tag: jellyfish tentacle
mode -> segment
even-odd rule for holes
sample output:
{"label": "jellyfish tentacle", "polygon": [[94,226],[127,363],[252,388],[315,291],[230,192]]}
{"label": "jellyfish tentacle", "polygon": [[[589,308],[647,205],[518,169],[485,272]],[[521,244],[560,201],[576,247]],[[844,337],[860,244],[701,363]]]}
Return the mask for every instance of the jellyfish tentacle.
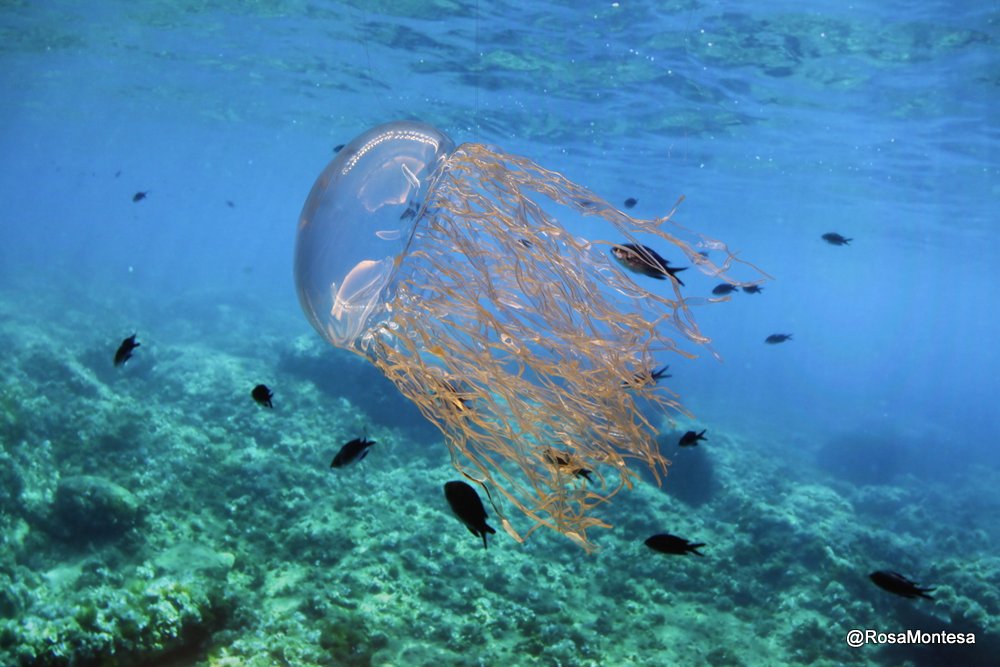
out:
{"label": "jellyfish tentacle", "polygon": [[[596,548],[587,531],[609,526],[593,512],[636,481],[635,461],[650,467],[658,484],[671,465],[657,447],[657,421],[688,413],[666,383],[623,383],[662,362],[662,355],[694,356],[703,349],[716,356],[691,311],[709,300],[681,292],[675,280],[664,288],[622,270],[610,256],[608,248],[625,242],[688,258],[699,272],[740,285],[746,282],[730,273],[734,269],[755,271],[754,284],[768,277],[719,242],[677,225],[674,218],[683,197],[664,216],[652,219],[633,218],[590,191],[529,160],[479,144],[456,146],[439,131],[414,122],[374,128],[341,152],[317,181],[301,215],[296,250],[296,279],[303,308],[317,330],[330,341],[366,356],[443,432],[455,469],[485,489],[502,527],[519,542],[544,525],[589,550]],[[349,225],[369,225],[370,236],[355,244],[329,242],[325,226],[353,232]],[[547,461],[544,451],[557,446],[566,463]],[[577,470],[593,472],[592,483],[579,479]],[[653,405],[658,414],[648,417],[639,404]],[[345,269],[338,272],[326,266],[331,261]]]}

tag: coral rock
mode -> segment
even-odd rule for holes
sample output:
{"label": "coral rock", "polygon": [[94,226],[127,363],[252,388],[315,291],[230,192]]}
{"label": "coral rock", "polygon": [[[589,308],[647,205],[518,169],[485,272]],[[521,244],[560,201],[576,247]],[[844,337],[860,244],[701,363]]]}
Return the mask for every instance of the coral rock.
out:
{"label": "coral rock", "polygon": [[112,538],[122,535],[136,524],[140,517],[140,505],[134,494],[117,484],[101,477],[84,475],[69,477],[61,480],[57,488],[52,514],[53,529],[67,538],[79,539]]}

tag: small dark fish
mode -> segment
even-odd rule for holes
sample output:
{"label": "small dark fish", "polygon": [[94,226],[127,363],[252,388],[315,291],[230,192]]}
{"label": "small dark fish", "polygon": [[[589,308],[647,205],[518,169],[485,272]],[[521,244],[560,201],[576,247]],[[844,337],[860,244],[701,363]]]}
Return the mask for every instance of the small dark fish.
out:
{"label": "small dark fish", "polygon": [[829,243],[833,245],[841,246],[846,245],[853,239],[844,237],[840,234],[831,232],[823,234],[821,238]]}
{"label": "small dark fish", "polygon": [[454,514],[463,522],[473,535],[482,537],[485,550],[487,547],[487,533],[492,534],[497,532],[486,523],[488,516],[477,492],[472,486],[462,481],[450,481],[444,484],[445,496]]}
{"label": "small dark fish", "polygon": [[734,292],[738,291],[738,287],[734,285],[727,283],[723,283],[718,285],[712,289],[712,293],[716,295],[725,295]]}
{"label": "small dark fish", "polygon": [[669,364],[658,369],[654,368],[647,373],[641,372],[634,375],[632,381],[623,381],[621,386],[626,387],[637,385],[656,384],[660,379],[671,378],[672,374],[666,374],[669,368]]}
{"label": "small dark fish", "polygon": [[273,408],[272,398],[274,393],[264,384],[258,384],[252,390],[251,395],[255,402],[267,408]]}
{"label": "small dark fish", "polygon": [[686,432],[680,439],[678,444],[682,447],[697,446],[700,441],[707,441],[707,439],[704,435],[708,429],[703,429],[700,433],[693,431]]}
{"label": "small dark fish", "polygon": [[135,193],[132,199],[133,203],[138,202],[146,198],[150,191],[142,191]]}
{"label": "small dark fish", "polygon": [[763,288],[758,285],[748,285],[742,287],[743,292],[750,294],[758,294],[762,293]]}
{"label": "small dark fish", "polygon": [[573,458],[568,452],[564,452],[553,448],[548,448],[545,452],[546,459],[551,463],[571,474],[581,477],[592,484],[594,483],[590,475],[592,471],[584,468],[573,460]]}
{"label": "small dark fish", "polygon": [[235,206],[234,202],[230,200],[226,200],[226,205],[231,208],[235,208]]}
{"label": "small dark fish", "polygon": [[669,274],[679,285],[684,286],[684,284],[675,274],[686,269],[688,267],[670,267],[668,261],[647,246],[629,243],[625,244],[612,246],[611,251],[614,258],[624,267],[630,271],[658,279],[665,279]]}
{"label": "small dark fish", "polygon": [[631,197],[624,200],[624,207],[627,209],[632,209],[637,203],[637,199]]}
{"label": "small dark fish", "polygon": [[330,468],[340,468],[355,462],[363,460],[367,456],[369,448],[377,442],[371,441],[364,437],[352,440],[344,444],[331,463]]}
{"label": "small dark fish", "polygon": [[534,245],[533,244],[530,240],[523,238],[519,238],[518,242],[522,247],[526,248],[530,248]]}
{"label": "small dark fish", "polygon": [[868,576],[874,584],[886,591],[907,598],[911,598],[922,597],[931,600],[935,599],[931,596],[926,594],[936,589],[934,587],[926,588],[922,588],[899,573],[892,571],[875,571]]}
{"label": "small dark fish", "polygon": [[339,144],[334,147],[333,152],[335,153],[339,153],[345,146],[345,144]]}
{"label": "small dark fish", "polygon": [[114,357],[114,366],[118,367],[122,365],[130,359],[135,348],[139,347],[141,344],[136,341],[136,334],[134,334],[123,340],[117,350]]}
{"label": "small dark fish", "polygon": [[117,170],[115,174],[115,178],[119,178],[122,172],[120,171],[122,170]]}
{"label": "small dark fish", "polygon": [[792,334],[771,334],[765,339],[765,343],[770,344],[779,344],[792,339]]}
{"label": "small dark fish", "polygon": [[464,393],[459,391],[459,389],[454,382],[444,379],[440,380],[442,388],[435,392],[440,400],[451,405],[461,412],[468,409],[468,400],[465,395],[471,395],[471,390],[463,384]]}
{"label": "small dark fish", "polygon": [[666,365],[659,369],[653,369],[650,376],[654,383],[660,381],[658,380],[666,378],[670,378],[673,376],[670,374],[666,374],[666,372],[669,368],[669,365]]}
{"label": "small dark fish", "polygon": [[407,207],[401,215],[399,219],[402,220],[412,219],[416,214],[416,210],[411,203],[411,205]]}
{"label": "small dark fish", "polygon": [[680,537],[665,533],[654,535],[645,540],[645,544],[652,549],[666,554],[677,555],[687,555],[689,552],[701,556],[705,555],[698,551],[698,549],[705,546],[705,543],[694,543]]}

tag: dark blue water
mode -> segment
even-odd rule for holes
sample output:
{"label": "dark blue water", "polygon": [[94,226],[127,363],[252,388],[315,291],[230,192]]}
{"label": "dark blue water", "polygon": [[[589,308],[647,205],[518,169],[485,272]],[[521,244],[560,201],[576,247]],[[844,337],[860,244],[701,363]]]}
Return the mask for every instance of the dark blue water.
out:
{"label": "dark blue water", "polygon": [[[263,365],[286,340],[314,340],[295,299],[290,260],[298,212],[315,177],[333,156],[333,148],[378,123],[410,117],[434,124],[458,142],[479,141],[531,158],[618,204],[637,197],[636,215],[663,216],[683,194],[675,221],[719,240],[774,277],[759,295],[736,294],[730,302],[695,308],[699,324],[723,359],[672,360],[672,386],[703,428],[729,434],[748,459],[789,468],[775,474],[849,498],[859,513],[872,486],[904,499],[874,511],[875,523],[902,540],[889,550],[877,535],[857,573],[894,565],[926,580],[933,567],[940,587],[956,572],[983,585],[959,588],[929,614],[940,620],[976,618],[982,638],[998,635],[997,493],[1000,361],[995,270],[1000,253],[1000,14],[988,3],[770,3],[766,8],[726,2],[620,3],[442,2],[108,3],[6,3],[0,11],[0,283],[9,318],[19,311],[55,349],[122,338],[140,326],[161,325],[160,337],[190,351],[226,346],[239,329],[248,356],[257,348]],[[962,502],[894,529],[895,519],[922,490],[952,500],[960,488]],[[20,328],[9,362],[30,383],[30,329]],[[810,650],[838,665],[846,659],[839,629]],[[918,622],[895,608],[876,617],[884,630],[903,630]],[[370,395],[339,386],[340,395],[378,415]],[[687,272],[690,294],[707,294],[715,281]],[[806,654],[789,651],[764,660],[809,663]],[[836,248],[819,237],[834,230],[853,240]],[[730,460],[722,485],[739,484],[738,465]],[[236,324],[223,322],[215,303],[229,304]],[[738,511],[717,519],[738,535]],[[793,333],[783,345],[764,345],[766,335]],[[860,583],[849,597],[885,595]],[[699,575],[730,574],[730,560]],[[611,664],[577,652],[579,664]],[[863,659],[894,663],[870,648]]]}

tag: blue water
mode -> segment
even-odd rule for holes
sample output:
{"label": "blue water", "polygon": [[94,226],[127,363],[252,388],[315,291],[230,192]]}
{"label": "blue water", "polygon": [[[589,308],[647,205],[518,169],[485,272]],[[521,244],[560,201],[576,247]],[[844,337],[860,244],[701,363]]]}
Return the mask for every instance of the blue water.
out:
{"label": "blue water", "polygon": [[[769,3],[764,7],[725,2],[273,2],[4,3],[0,11],[0,283],[7,301],[79,304],[81,291],[124,307],[100,318],[112,342],[132,332],[138,318],[181,316],[186,299],[231,299],[271,339],[311,335],[295,298],[290,261],[298,213],[313,181],[339,145],[378,123],[411,117],[436,125],[458,142],[478,141],[529,157],[618,204],[635,196],[637,216],[661,216],[683,195],[676,221],[716,238],[774,277],[759,295],[736,294],[731,302],[696,308],[695,316],[722,359],[672,360],[673,388],[703,427],[742,433],[756,456],[794,463],[804,481],[860,484],[885,473],[887,483],[978,489],[959,524],[962,531],[987,531],[986,553],[1000,542],[996,518],[1000,392],[1000,322],[995,274],[1000,251],[1000,13],[989,3]],[[688,292],[707,294],[715,282],[687,272]],[[853,239],[847,247],[828,246],[819,236],[833,230]],[[891,450],[892,463],[853,477],[849,469],[879,461]],[[957,543],[933,556],[974,560]],[[770,347],[763,339],[775,332],[793,333],[793,341]],[[993,568],[984,583],[1000,586]]]}

